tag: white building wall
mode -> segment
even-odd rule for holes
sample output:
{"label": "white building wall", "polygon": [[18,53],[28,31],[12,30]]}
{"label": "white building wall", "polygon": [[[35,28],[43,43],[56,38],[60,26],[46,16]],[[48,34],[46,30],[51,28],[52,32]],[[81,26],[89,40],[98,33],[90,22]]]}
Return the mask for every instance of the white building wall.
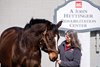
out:
{"label": "white building wall", "polygon": [[29,23],[29,21],[32,17],[35,18],[43,18],[47,19],[51,21],[53,21],[53,19],[54,9],[58,6],[64,2],[65,1],[59,0],[0,0],[0,32],[1,34],[1,30],[2,30],[7,27],[15,25],[13,26],[17,25],[15,26],[21,26],[23,27],[28,21]]}

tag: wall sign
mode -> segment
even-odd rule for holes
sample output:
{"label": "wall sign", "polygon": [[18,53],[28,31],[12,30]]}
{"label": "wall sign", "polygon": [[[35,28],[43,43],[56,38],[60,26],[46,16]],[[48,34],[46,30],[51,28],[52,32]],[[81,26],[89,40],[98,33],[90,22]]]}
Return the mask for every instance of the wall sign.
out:
{"label": "wall sign", "polygon": [[68,1],[63,5],[59,7],[55,10],[55,13],[54,18],[56,21],[57,22],[61,20],[63,21],[63,23],[61,27],[62,28],[66,28],[71,29],[69,28],[74,29],[81,30],[98,29],[100,28],[100,7],[95,5],[91,2],[86,0],[70,0],[72,1]]}

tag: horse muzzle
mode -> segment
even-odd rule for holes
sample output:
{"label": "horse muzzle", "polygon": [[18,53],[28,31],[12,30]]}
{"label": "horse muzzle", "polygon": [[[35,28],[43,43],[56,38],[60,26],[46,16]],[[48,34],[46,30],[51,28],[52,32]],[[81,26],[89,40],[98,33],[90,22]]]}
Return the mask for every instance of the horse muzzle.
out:
{"label": "horse muzzle", "polygon": [[49,55],[49,59],[53,62],[57,60],[58,56],[58,52],[50,52]]}

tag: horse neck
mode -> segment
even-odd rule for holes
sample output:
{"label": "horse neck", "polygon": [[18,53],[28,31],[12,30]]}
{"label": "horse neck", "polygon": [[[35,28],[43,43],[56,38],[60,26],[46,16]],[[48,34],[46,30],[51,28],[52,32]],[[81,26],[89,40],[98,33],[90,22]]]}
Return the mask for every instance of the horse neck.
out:
{"label": "horse neck", "polygon": [[22,42],[24,47],[25,46],[29,48],[31,48],[35,46],[36,47],[38,47],[39,42],[40,38],[38,35],[37,37],[35,32],[31,32],[30,30],[27,30],[23,32],[21,38],[21,44]]}

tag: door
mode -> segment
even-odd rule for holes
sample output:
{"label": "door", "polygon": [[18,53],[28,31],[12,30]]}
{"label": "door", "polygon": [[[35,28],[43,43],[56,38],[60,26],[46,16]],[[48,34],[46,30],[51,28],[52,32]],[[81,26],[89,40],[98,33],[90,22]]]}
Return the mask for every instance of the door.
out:
{"label": "door", "polygon": [[91,35],[90,40],[90,67],[100,67],[100,30],[98,31],[93,31],[89,34]]}

